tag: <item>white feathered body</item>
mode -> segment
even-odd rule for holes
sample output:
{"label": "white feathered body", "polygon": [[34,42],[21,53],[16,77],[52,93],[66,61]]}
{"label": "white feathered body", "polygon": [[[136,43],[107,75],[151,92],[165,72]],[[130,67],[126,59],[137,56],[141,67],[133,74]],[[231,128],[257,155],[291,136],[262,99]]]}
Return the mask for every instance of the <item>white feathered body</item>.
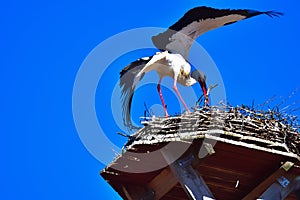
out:
{"label": "white feathered body", "polygon": [[174,53],[170,53],[167,51],[163,51],[165,52],[157,52],[145,66],[137,75],[135,78],[133,86],[137,86],[138,82],[141,78],[143,74],[153,70],[157,72],[161,80],[164,76],[168,76],[172,78],[179,83],[184,86],[190,86],[196,83],[196,80],[194,79],[190,76],[191,68],[190,64],[185,60],[181,54]]}

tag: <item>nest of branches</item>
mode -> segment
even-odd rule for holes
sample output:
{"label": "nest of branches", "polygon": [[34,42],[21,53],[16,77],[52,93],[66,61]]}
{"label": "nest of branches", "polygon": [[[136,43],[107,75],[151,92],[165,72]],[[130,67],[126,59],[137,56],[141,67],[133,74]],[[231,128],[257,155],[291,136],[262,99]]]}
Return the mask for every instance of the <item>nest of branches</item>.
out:
{"label": "nest of branches", "polygon": [[197,106],[193,108],[194,111],[190,114],[182,114],[175,116],[166,118],[164,117],[147,117],[147,120],[141,121],[145,126],[134,134],[131,138],[130,143],[141,144],[153,144],[162,142],[179,141],[187,141],[199,138],[203,138],[209,136],[244,142],[245,143],[257,145],[266,148],[273,149],[295,154],[300,155],[300,128],[299,117],[283,112],[276,108],[263,110],[252,108],[245,106],[238,106],[234,107],[228,104],[224,104],[219,106],[203,107]]}

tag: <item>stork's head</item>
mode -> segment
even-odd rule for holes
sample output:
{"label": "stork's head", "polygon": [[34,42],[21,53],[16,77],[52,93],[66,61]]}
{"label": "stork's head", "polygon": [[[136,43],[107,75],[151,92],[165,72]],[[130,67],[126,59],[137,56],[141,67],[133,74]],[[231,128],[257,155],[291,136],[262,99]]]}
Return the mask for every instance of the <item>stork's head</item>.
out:
{"label": "stork's head", "polygon": [[208,103],[207,87],[206,82],[206,76],[202,71],[198,70],[194,70],[191,75],[191,77],[198,81],[203,92],[203,94],[206,100],[206,103]]}

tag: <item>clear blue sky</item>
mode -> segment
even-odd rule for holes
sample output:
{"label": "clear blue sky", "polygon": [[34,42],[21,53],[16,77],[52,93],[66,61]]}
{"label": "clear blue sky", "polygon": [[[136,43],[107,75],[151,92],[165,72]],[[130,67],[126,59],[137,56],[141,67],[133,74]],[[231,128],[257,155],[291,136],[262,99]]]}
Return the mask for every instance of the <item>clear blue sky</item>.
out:
{"label": "clear blue sky", "polygon": [[[265,1],[257,0],[229,1],[219,0],[191,0],[173,1],[168,0],[136,1],[95,1],[91,0],[81,1],[23,1],[11,0],[1,4],[0,11],[0,47],[1,65],[0,70],[1,104],[1,137],[0,144],[1,156],[0,199],[121,199],[99,175],[99,171],[104,168],[103,164],[93,157],[86,149],[79,138],[73,121],[72,108],[72,96],[73,86],[77,72],[86,56],[100,43],[109,37],[126,30],[143,27],[167,27],[173,23],[189,9],[201,5],[223,8],[244,8],[260,10],[274,10],[284,12],[285,16],[273,19],[264,16],[260,16],[209,32],[197,40],[206,50],[217,64],[225,85],[227,98],[232,105],[251,104],[253,99],[260,104],[274,95],[285,97],[289,96],[293,90],[300,86],[299,76],[300,68],[299,49],[300,43],[299,39],[300,31],[299,24],[300,16],[298,0],[271,0]],[[119,148],[126,140],[114,133],[118,130],[108,118],[107,121],[100,121],[109,137]],[[116,70],[108,71],[105,76],[114,76],[120,69],[128,64],[129,58],[117,60],[115,64]],[[96,106],[100,111],[107,102],[101,99],[101,94],[96,93]],[[109,87],[109,82],[104,87],[100,81],[98,89]],[[296,94],[291,102],[299,100],[300,94]],[[153,96],[159,104],[159,97],[154,92]]]}

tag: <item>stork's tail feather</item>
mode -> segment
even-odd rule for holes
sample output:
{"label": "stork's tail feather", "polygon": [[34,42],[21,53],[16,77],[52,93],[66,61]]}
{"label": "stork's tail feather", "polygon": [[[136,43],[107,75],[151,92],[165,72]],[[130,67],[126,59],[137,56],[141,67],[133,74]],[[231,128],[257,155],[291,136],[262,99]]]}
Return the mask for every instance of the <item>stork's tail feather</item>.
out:
{"label": "stork's tail feather", "polygon": [[147,64],[148,60],[144,59],[140,59],[134,62],[133,62],[123,69],[121,70],[120,75],[120,84],[122,96],[121,95],[122,101],[122,112],[123,122],[126,127],[129,131],[136,130],[139,128],[132,123],[130,112],[131,114],[131,105],[134,92],[135,89],[140,79],[142,79],[143,75],[143,74],[140,73],[143,68]]}
{"label": "stork's tail feather", "polygon": [[279,17],[284,15],[284,13],[280,12],[272,11],[268,11],[263,13],[265,14],[272,18],[275,17]]}

